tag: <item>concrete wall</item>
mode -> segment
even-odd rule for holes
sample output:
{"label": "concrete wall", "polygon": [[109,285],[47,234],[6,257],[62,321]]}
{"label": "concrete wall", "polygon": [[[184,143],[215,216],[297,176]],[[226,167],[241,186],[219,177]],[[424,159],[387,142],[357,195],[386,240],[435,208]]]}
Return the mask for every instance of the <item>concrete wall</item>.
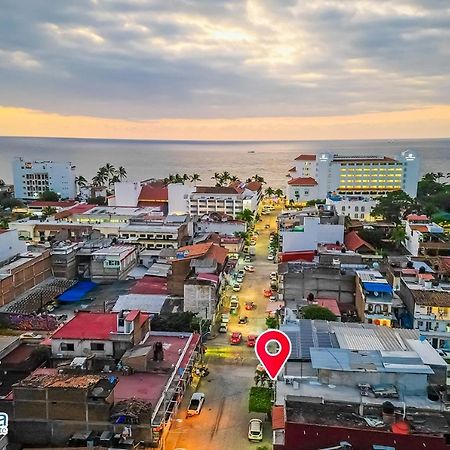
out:
{"label": "concrete wall", "polygon": [[314,268],[312,269],[307,269],[300,273],[289,273],[283,275],[284,295],[284,300],[295,304],[295,300],[300,300],[306,298],[309,293],[313,293],[315,297],[334,298],[340,303],[354,304],[355,283],[353,274],[341,274],[339,269],[325,268]]}
{"label": "concrete wall", "polygon": [[21,253],[26,252],[27,248],[26,243],[18,239],[18,231],[15,229],[10,229],[5,231],[0,232],[0,263],[4,262]]}
{"label": "concrete wall", "polygon": [[212,284],[185,284],[184,289],[184,311],[190,311],[199,314],[200,317],[211,319],[214,315],[217,298],[216,287]]}
{"label": "concrete wall", "polygon": [[[52,344],[52,353],[53,357],[58,357],[56,356],[61,355],[66,358],[83,357],[93,354],[101,356],[114,356],[113,346],[113,342],[108,340],[103,341],[101,340],[95,340],[61,339],[52,339],[51,346]],[[91,343],[104,343],[104,351],[91,351]],[[61,343],[67,343],[74,344],[74,351],[61,351]]]}
{"label": "concrete wall", "polygon": [[115,197],[112,202],[115,205],[111,205],[108,199],[108,206],[116,206],[133,207],[137,206],[138,202],[139,195],[141,191],[140,183],[136,182],[130,182],[125,182],[115,183],[114,187],[114,191]]}
{"label": "concrete wall", "polygon": [[195,191],[195,185],[191,183],[187,182],[185,184],[177,183],[172,183],[168,185],[168,214],[189,214],[189,198],[191,194]]}

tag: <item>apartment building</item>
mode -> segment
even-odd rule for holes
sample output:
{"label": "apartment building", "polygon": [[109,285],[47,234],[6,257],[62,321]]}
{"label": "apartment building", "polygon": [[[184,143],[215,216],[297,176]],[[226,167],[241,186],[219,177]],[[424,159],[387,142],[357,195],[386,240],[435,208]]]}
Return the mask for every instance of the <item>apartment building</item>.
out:
{"label": "apartment building", "polygon": [[14,159],[12,165],[15,197],[21,199],[35,199],[46,190],[50,190],[58,193],[62,199],[76,197],[75,174],[75,166],[70,162],[40,161],[28,161],[21,157]]}
{"label": "apartment building", "polygon": [[394,293],[392,287],[379,271],[371,270],[361,270],[356,272],[356,282],[355,303],[358,315],[362,322],[383,326],[392,327],[393,323],[396,319],[393,311],[393,307],[398,307],[402,304]]}
{"label": "apartment building", "polygon": [[329,193],[345,195],[379,196],[395,190],[402,190],[412,197],[417,197],[417,184],[419,179],[420,159],[416,152],[407,150],[394,157],[365,155],[339,155],[327,153],[301,155],[296,158],[294,167],[289,170],[288,193],[288,200],[307,201],[306,193],[303,199],[299,190],[297,199],[292,186],[311,178],[317,182],[317,188],[309,186],[308,193],[313,189],[318,198],[326,198]]}
{"label": "apartment building", "polygon": [[328,194],[326,200],[326,204],[333,205],[338,212],[343,215],[352,219],[368,222],[375,221],[375,218],[371,216],[371,212],[376,205],[376,200],[369,197],[354,195],[356,196],[344,195],[338,195]]}

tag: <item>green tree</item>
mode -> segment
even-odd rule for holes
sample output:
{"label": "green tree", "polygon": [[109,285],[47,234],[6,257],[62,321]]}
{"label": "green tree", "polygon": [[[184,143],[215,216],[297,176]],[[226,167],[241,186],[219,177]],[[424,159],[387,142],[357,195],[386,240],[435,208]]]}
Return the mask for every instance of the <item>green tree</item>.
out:
{"label": "green tree", "polygon": [[384,196],[379,198],[376,205],[372,210],[371,215],[374,217],[382,217],[389,222],[399,223],[403,215],[417,208],[417,202],[402,190],[398,190],[396,191],[390,192]]}
{"label": "green tree", "polygon": [[79,188],[86,187],[88,183],[85,177],[84,177],[80,175],[80,176],[75,177],[75,183]]}
{"label": "green tree", "polygon": [[265,387],[254,386],[250,388],[249,399],[249,412],[262,413],[268,414],[271,412],[274,393],[273,389]]}
{"label": "green tree", "polygon": [[54,202],[59,201],[60,197],[56,192],[50,190],[46,190],[40,194],[39,199],[43,201],[50,201]]}
{"label": "green tree", "polygon": [[254,218],[254,213],[249,209],[244,209],[243,211],[237,214],[237,218],[246,222],[249,224],[250,224],[253,222]]}
{"label": "green tree", "polygon": [[7,208],[12,209],[16,207],[22,207],[24,206],[23,202],[18,199],[13,198],[9,197],[5,197],[5,198],[0,199],[0,207],[7,209]]}
{"label": "green tree", "polygon": [[326,202],[326,201],[322,199],[314,199],[306,202],[306,206],[313,206],[323,204],[327,203]]}
{"label": "green tree", "polygon": [[276,317],[267,317],[266,320],[266,324],[267,328],[272,329],[277,329],[278,327],[278,318]]}
{"label": "green tree", "polygon": [[42,209],[42,214],[47,217],[56,214],[57,211],[56,208],[48,206]]}
{"label": "green tree", "polygon": [[399,225],[392,229],[390,234],[390,238],[394,243],[395,247],[398,249],[403,243],[407,238],[407,235],[404,227]]}
{"label": "green tree", "polygon": [[265,196],[270,197],[271,197],[275,194],[275,190],[271,187],[269,187],[265,189]]}
{"label": "green tree", "polygon": [[261,176],[257,174],[256,174],[252,176],[251,180],[255,181],[256,182],[260,182],[264,184],[266,183],[265,179]]}
{"label": "green tree", "polygon": [[120,181],[127,178],[127,173],[126,169],[122,166],[121,166],[117,169],[116,173],[119,178]]}
{"label": "green tree", "polygon": [[195,173],[190,176],[190,181],[192,182],[201,181],[200,175],[196,173]]}
{"label": "green tree", "polygon": [[182,312],[162,314],[154,317],[151,322],[151,329],[154,331],[185,332],[189,332],[196,331],[196,326],[198,330],[198,326],[199,322],[194,313],[188,311],[186,312]]}
{"label": "green tree", "polygon": [[275,190],[274,195],[275,195],[279,198],[283,197],[284,195],[283,191],[281,191],[283,190],[279,188]]}
{"label": "green tree", "polygon": [[301,314],[304,319],[318,320],[336,321],[336,317],[331,311],[326,308],[316,305],[311,305],[301,308]]}

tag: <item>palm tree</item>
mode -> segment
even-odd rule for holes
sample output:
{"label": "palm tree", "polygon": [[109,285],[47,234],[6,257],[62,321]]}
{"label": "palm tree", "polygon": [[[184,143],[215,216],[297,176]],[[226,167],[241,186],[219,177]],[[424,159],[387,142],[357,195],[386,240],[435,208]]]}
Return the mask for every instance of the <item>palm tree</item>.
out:
{"label": "palm tree", "polygon": [[279,188],[274,191],[274,195],[275,195],[279,198],[283,197],[284,195],[283,191],[281,191],[283,190]]}
{"label": "palm tree", "polygon": [[260,182],[264,184],[266,183],[265,179],[261,176],[260,176],[257,174],[255,174],[252,178],[252,180],[256,182]]}
{"label": "palm tree", "polygon": [[228,179],[232,182],[240,181],[238,180],[240,179],[236,176],[234,175],[232,176]]}
{"label": "palm tree", "polygon": [[196,173],[195,173],[190,176],[190,181],[192,182],[201,181],[200,175]]}
{"label": "palm tree", "polygon": [[210,178],[214,180],[218,183],[221,178],[221,173],[217,172],[216,172],[213,174],[215,175]]}
{"label": "palm tree", "polygon": [[238,219],[242,220],[248,223],[249,224],[253,221],[254,217],[254,213],[249,209],[245,209],[237,215]]}
{"label": "palm tree", "polygon": [[189,175],[185,173],[185,174],[182,175],[182,178],[184,182],[189,180],[190,178],[190,176]]}
{"label": "palm tree", "polygon": [[390,238],[394,243],[396,248],[398,249],[403,242],[407,239],[407,234],[404,227],[400,226],[395,226],[397,227],[393,228],[390,234]]}
{"label": "palm tree", "polygon": [[126,169],[122,166],[120,166],[117,171],[117,175],[118,175],[120,181],[127,178],[127,173]]}
{"label": "palm tree", "polygon": [[108,172],[106,168],[106,166],[102,167],[100,167],[97,172],[97,173],[92,180],[95,187],[96,186],[101,186],[105,184],[108,180]]}
{"label": "palm tree", "polygon": [[57,211],[56,208],[48,206],[42,209],[42,214],[47,217],[56,214]]}
{"label": "palm tree", "polygon": [[442,172],[438,172],[436,175],[436,176],[438,183],[440,179],[444,177],[444,174]]}
{"label": "palm tree", "polygon": [[116,171],[115,167],[111,164],[110,163],[106,163],[103,167],[105,171],[108,176],[112,176],[114,175]]}
{"label": "palm tree", "polygon": [[85,187],[88,183],[84,176],[79,175],[81,176],[75,176],[75,184],[79,186],[77,187]]}
{"label": "palm tree", "polygon": [[228,171],[224,171],[221,175],[221,178],[223,181],[225,183],[230,180],[231,176],[231,175]]}
{"label": "palm tree", "polygon": [[265,191],[265,195],[268,197],[270,197],[274,195],[275,193],[275,191],[270,187],[268,187]]}

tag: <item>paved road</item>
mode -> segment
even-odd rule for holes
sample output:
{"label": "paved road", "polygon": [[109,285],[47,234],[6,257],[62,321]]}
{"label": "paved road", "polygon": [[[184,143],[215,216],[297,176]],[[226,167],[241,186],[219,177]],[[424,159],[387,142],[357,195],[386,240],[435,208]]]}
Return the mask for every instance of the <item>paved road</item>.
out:
{"label": "paved road", "polygon": [[[271,447],[272,438],[270,423],[265,421],[264,441],[260,443],[250,443],[247,438],[248,422],[250,418],[256,417],[265,420],[265,415],[248,413],[248,392],[252,385],[257,359],[253,349],[246,346],[245,341],[248,334],[257,334],[266,329],[265,323],[267,299],[263,297],[263,289],[268,288],[270,272],[276,270],[277,265],[267,260],[269,235],[270,231],[275,230],[276,212],[263,217],[263,221],[258,223],[257,229],[260,234],[256,246],[255,272],[246,274],[241,292],[237,293],[242,308],[247,300],[253,300],[257,306],[253,311],[242,310],[249,318],[249,324],[239,325],[237,317],[231,317],[228,334],[219,335],[206,343],[208,349],[206,356],[211,375],[201,381],[198,391],[205,393],[206,399],[202,412],[199,416],[186,419],[185,413],[191,392],[186,393],[178,415],[172,426],[166,444],[166,450],[184,449],[189,450],[254,450],[259,446]],[[229,337],[232,331],[239,331],[243,334],[244,342],[237,346],[230,346]],[[271,223],[271,228],[267,230],[263,229],[266,223]]]}

